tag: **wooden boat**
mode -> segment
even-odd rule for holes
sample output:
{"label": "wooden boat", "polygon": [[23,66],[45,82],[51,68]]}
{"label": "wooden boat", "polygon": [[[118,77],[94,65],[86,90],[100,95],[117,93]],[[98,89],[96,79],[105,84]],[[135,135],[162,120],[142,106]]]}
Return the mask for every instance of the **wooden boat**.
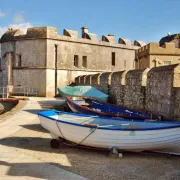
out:
{"label": "wooden boat", "polygon": [[57,139],[62,138],[75,143],[75,144],[93,147],[109,149],[111,147],[124,151],[134,151],[138,152],[143,151],[158,151],[169,152],[180,155],[180,122],[163,121],[128,120],[128,119],[120,120],[116,118],[95,117],[87,115],[57,111],[53,110],[43,111],[38,113],[40,120],[42,126],[49,131],[53,139]]}
{"label": "wooden boat", "polygon": [[59,94],[63,97],[71,96],[72,97],[79,97],[94,98],[101,101],[107,101],[108,97],[108,95],[98,90],[94,87],[90,86],[72,86],[74,87],[68,86],[62,86],[64,87],[59,87],[58,90]]}
{"label": "wooden boat", "polygon": [[74,112],[83,114],[96,115],[102,116],[117,117],[135,119],[151,119],[156,117],[152,117],[152,115],[127,109],[114,105],[108,103],[102,102],[95,100],[88,99],[82,100],[73,100],[72,98],[68,97],[66,97],[66,102],[71,110]]}

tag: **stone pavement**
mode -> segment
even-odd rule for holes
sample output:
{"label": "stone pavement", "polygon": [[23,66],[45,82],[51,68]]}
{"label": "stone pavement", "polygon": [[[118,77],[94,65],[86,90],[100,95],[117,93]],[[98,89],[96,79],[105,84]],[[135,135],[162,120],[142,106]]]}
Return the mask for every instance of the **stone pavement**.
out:
{"label": "stone pavement", "polygon": [[[44,162],[34,158],[18,152],[12,147],[8,147],[0,144],[0,179],[6,180],[13,179],[51,179],[55,180],[68,179],[87,179],[83,177],[57,167],[51,163]],[[31,98],[22,109],[18,111],[16,110],[9,115],[0,117],[0,139],[2,139],[11,136],[22,128],[22,125],[28,124],[34,120],[38,116],[36,114],[38,110],[47,109],[55,105],[64,103],[61,99],[56,99],[50,98],[52,99],[42,98]]]}

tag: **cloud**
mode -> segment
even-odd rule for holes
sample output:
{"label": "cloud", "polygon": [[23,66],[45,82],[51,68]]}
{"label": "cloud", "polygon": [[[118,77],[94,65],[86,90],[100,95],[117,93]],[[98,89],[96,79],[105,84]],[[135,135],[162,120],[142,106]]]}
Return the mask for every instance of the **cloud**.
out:
{"label": "cloud", "polygon": [[27,29],[27,28],[32,27],[32,24],[28,22],[23,22],[25,23],[15,24],[11,24],[8,26],[3,26],[5,27],[0,26],[0,37],[9,29],[7,28],[20,29],[25,32],[23,33],[26,33]]}
{"label": "cloud", "polygon": [[0,18],[2,18],[6,16],[7,15],[0,10]]}
{"label": "cloud", "polygon": [[20,12],[19,12],[13,16],[13,23],[16,24],[24,23],[25,22],[24,17],[24,12],[22,11]]}

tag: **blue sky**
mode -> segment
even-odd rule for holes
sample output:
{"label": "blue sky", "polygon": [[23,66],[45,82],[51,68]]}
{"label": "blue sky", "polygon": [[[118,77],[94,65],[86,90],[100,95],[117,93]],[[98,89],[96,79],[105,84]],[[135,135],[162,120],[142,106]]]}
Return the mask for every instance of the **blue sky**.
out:
{"label": "blue sky", "polygon": [[67,29],[78,30],[80,37],[81,27],[84,26],[88,26],[91,33],[96,33],[100,40],[102,35],[106,35],[110,33],[116,35],[116,40],[119,38],[127,38],[133,41],[136,40],[141,40],[147,43],[154,41],[159,41],[161,37],[166,36],[169,31],[171,34],[180,32],[180,25],[179,21],[180,15],[180,0],[7,0],[0,0],[0,35],[9,27],[25,29],[30,26],[50,26],[57,27],[60,34],[62,35],[63,29]]}

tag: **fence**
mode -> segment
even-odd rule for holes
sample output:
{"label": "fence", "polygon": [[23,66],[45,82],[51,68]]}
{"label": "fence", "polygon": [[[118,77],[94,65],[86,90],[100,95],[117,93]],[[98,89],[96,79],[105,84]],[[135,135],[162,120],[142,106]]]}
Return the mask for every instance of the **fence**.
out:
{"label": "fence", "polygon": [[0,87],[0,95],[2,98],[6,98],[10,95],[22,96],[26,97],[25,96],[29,97],[27,96],[37,96],[38,92],[38,89],[36,88],[21,86],[15,86],[17,87],[12,86],[8,86],[6,87]]}
{"label": "fence", "polygon": [[3,98],[7,98],[8,96],[7,90],[8,92],[7,87],[0,87],[0,96]]}

